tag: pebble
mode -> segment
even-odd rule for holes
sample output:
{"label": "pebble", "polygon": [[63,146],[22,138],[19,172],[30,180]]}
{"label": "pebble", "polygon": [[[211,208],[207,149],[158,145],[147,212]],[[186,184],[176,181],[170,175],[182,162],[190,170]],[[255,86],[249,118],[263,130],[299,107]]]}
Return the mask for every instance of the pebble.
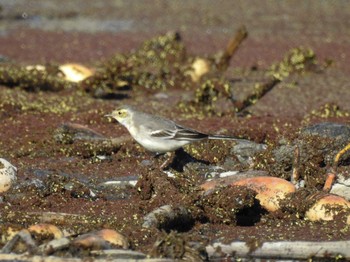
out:
{"label": "pebble", "polygon": [[237,144],[234,145],[231,150],[231,155],[235,155],[240,163],[244,165],[248,165],[249,166],[253,164],[253,158],[256,154],[265,150],[266,150],[267,146],[267,145],[263,144],[259,144],[251,141],[245,140],[237,140]]}

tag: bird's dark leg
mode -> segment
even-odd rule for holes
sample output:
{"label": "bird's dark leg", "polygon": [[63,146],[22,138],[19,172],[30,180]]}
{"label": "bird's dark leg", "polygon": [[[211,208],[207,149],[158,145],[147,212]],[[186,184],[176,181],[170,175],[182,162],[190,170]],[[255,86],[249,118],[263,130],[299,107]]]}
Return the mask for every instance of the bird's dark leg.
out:
{"label": "bird's dark leg", "polygon": [[173,152],[168,152],[166,153],[167,159],[160,165],[160,169],[163,170],[167,169],[172,162],[173,162],[175,155],[175,153]]}

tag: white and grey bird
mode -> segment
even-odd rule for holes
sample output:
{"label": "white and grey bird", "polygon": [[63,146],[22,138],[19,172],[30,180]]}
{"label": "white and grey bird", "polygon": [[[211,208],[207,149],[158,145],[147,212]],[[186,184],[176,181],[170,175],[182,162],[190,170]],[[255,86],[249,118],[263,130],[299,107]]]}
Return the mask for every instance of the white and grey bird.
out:
{"label": "white and grey bird", "polygon": [[136,110],[132,107],[128,106],[122,106],[105,116],[114,118],[124,126],[126,127],[130,134],[138,143],[151,152],[162,153],[172,152],[182,147],[187,144],[205,139],[215,139],[238,140],[242,140],[231,136],[215,135],[211,135],[194,130],[177,124],[173,121],[162,117],[142,112]]}

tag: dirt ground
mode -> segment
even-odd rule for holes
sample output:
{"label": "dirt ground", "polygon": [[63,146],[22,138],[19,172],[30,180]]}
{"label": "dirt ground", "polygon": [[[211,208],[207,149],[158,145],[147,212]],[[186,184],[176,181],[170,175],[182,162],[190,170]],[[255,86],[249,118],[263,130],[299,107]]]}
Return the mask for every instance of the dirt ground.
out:
{"label": "dirt ground", "polygon": [[[77,235],[104,228],[115,229],[129,240],[131,249],[156,257],[165,256],[177,258],[155,244],[158,239],[168,239],[175,247],[180,239],[203,247],[214,242],[229,243],[235,241],[245,241],[256,248],[266,241],[334,241],[350,239],[349,227],[341,216],[332,221],[312,222],[299,212],[305,208],[301,191],[311,194],[321,191],[331,164],[330,159],[349,142],[350,137],[335,143],[332,137],[314,138],[304,137],[302,129],[318,123],[330,122],[346,125],[350,122],[350,67],[348,62],[350,55],[350,6],[344,1],[266,1],[72,1],[0,1],[0,155],[18,168],[17,185],[2,195],[0,206],[2,236],[8,227],[23,228],[46,220],[69,233]],[[202,132],[229,135],[250,140],[255,143],[268,145],[266,150],[253,155],[251,165],[238,161],[230,141],[204,141],[186,146],[169,168],[170,177],[158,168],[164,158],[156,158],[132,140],[125,128],[104,116],[125,103],[141,110],[160,115]],[[221,172],[256,170],[264,171],[269,175],[291,180],[293,159],[283,164],[272,154],[283,145],[302,145],[300,173],[307,186],[298,191],[288,208],[274,212],[267,212],[256,202],[254,190],[234,187],[221,188],[214,194],[203,194],[200,186],[207,179],[206,175],[220,167]],[[164,205],[171,205],[190,214],[147,228],[142,226],[146,215]],[[96,70],[93,76],[79,83],[64,81],[57,67],[65,63],[78,63]],[[225,69],[218,68],[216,60],[242,24],[248,33]],[[198,57],[209,62],[209,72],[197,81],[190,78],[191,66]],[[348,155],[337,170],[345,176],[350,175]],[[67,219],[48,219],[49,212],[66,214]],[[28,70],[27,65],[46,65],[46,71]],[[57,254],[63,256],[87,256],[70,251]],[[107,181],[127,181],[125,186]],[[295,65],[293,58],[301,59]]]}

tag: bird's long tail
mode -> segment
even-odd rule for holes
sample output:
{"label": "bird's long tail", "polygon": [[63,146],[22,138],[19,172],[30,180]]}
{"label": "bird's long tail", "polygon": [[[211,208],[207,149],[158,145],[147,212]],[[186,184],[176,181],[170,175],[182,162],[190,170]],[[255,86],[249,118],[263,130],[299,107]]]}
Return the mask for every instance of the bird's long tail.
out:
{"label": "bird's long tail", "polygon": [[208,135],[208,139],[225,140],[231,140],[243,142],[252,142],[250,141],[245,139],[241,139],[236,137],[223,135]]}

